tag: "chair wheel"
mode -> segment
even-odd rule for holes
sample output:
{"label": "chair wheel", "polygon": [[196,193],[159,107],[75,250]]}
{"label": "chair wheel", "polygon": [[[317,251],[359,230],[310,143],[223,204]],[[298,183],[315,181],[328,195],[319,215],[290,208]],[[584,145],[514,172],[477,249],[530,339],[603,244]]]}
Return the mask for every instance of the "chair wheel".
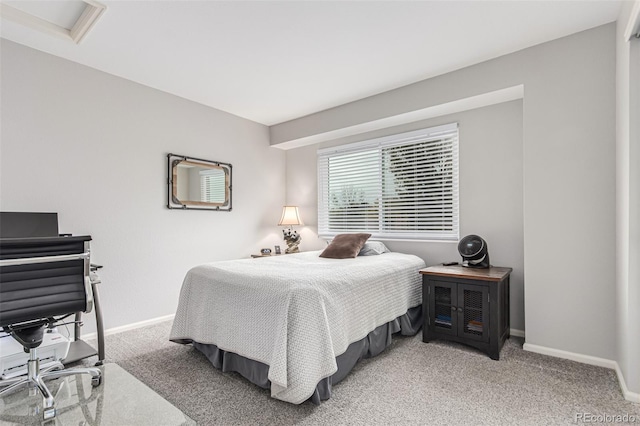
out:
{"label": "chair wheel", "polygon": [[92,377],[91,382],[92,386],[95,387],[99,386],[102,382],[102,375],[98,375],[100,376]]}
{"label": "chair wheel", "polygon": [[48,407],[50,408],[45,408],[43,411],[43,418],[44,420],[48,420],[53,419],[56,415],[56,411],[55,407]]}

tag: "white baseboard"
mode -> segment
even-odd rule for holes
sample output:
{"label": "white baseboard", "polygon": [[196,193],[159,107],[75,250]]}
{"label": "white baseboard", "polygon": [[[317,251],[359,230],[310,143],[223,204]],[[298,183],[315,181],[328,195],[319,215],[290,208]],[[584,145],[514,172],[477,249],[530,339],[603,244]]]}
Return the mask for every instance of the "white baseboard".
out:
{"label": "white baseboard", "polygon": [[617,365],[615,361],[607,359],[580,354],[546,347],[527,343],[525,343],[522,349],[532,352],[570,360],[580,362],[586,364],[608,368],[615,369]]}
{"label": "white baseboard", "polygon": [[574,361],[596,366],[603,367],[615,370],[621,389],[623,395],[626,400],[638,403],[640,402],[640,394],[628,390],[621,369],[616,361],[597,357],[565,351],[546,347],[527,343],[525,343],[522,349],[532,352],[555,357]]}
{"label": "white baseboard", "polygon": [[640,403],[640,393],[631,392],[627,387],[623,374],[617,362],[616,361],[616,366],[615,370],[619,381],[622,392],[626,400],[631,401],[636,403]]}
{"label": "white baseboard", "polygon": [[524,338],[525,336],[525,331],[523,330],[515,329],[511,328],[510,331],[510,336],[516,337],[520,337]]}
{"label": "white baseboard", "polygon": [[[159,323],[171,320],[174,318],[175,314],[171,314],[164,316],[155,318],[121,326],[108,329],[104,332],[105,336],[119,333]],[[97,332],[84,334],[82,336],[82,340],[97,339]]]}

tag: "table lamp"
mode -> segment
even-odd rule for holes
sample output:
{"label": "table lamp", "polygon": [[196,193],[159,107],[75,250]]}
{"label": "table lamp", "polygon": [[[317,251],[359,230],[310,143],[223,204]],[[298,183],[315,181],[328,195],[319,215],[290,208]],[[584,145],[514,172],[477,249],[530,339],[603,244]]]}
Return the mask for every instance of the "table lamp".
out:
{"label": "table lamp", "polygon": [[299,212],[297,206],[284,206],[283,209],[281,218],[277,226],[288,226],[283,231],[284,239],[288,247],[285,251],[287,254],[300,252],[298,246],[300,245],[301,237],[299,233],[293,229],[293,225],[304,225],[300,218]]}

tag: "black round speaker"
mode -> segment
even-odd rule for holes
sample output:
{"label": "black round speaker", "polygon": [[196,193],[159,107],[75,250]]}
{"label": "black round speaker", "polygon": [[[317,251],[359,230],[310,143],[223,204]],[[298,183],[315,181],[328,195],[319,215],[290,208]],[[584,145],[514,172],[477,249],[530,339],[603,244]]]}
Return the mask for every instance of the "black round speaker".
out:
{"label": "black round speaker", "polygon": [[477,235],[468,235],[461,239],[458,245],[458,249],[463,261],[461,266],[477,268],[488,268],[490,265],[487,242],[484,239]]}

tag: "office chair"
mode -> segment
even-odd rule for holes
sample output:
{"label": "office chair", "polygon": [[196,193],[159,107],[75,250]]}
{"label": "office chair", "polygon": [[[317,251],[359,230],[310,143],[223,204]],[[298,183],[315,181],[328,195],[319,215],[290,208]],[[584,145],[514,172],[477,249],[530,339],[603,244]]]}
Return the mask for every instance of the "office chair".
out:
{"label": "office chair", "polygon": [[15,378],[0,380],[0,396],[8,394],[26,385],[36,388],[43,396],[43,419],[48,420],[56,417],[55,400],[43,380],[53,379],[76,374],[91,374],[93,387],[98,386],[102,383],[101,369],[93,367],[65,369],[61,362],[57,361],[52,365],[41,370],[37,350],[43,340],[44,333],[65,318],[77,312],[91,312],[93,304],[93,297],[89,278],[90,264],[89,242],[91,237],[80,237],[19,239],[0,239],[0,327],[22,345],[24,349],[29,355],[26,374]]}

